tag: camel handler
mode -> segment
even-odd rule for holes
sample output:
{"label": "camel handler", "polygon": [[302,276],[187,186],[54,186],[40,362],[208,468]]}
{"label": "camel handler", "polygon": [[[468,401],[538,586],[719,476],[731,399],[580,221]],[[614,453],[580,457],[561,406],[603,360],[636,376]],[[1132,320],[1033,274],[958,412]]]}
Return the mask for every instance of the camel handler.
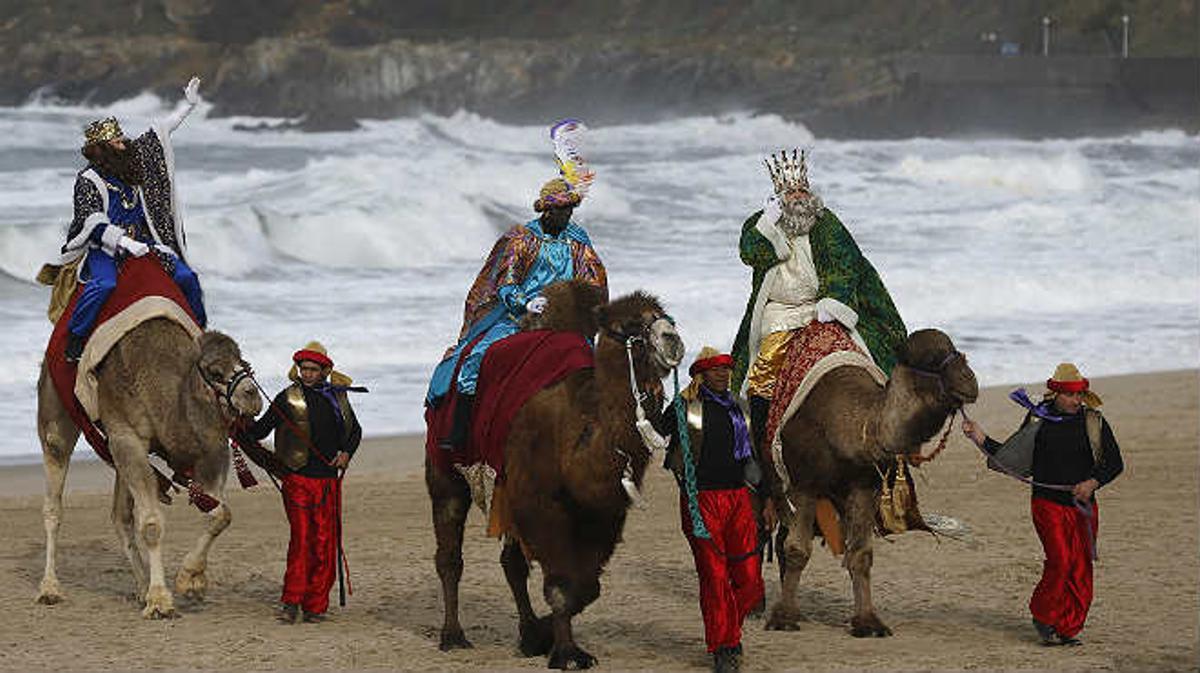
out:
{"label": "camel handler", "polygon": [[43,266],[36,279],[54,287],[49,314],[54,323],[66,308],[78,281],[84,283],[69,322],[65,355],[67,362],[77,362],[103,306],[115,288],[123,260],[152,253],[181,290],[199,326],[204,329],[207,321],[198,277],[185,260],[186,237],[178,207],[171,136],[199,102],[199,78],[193,77],[184,89],[185,105],[132,141],[127,137],[114,117],[90,122],[84,129],[85,143],[80,151],[89,164],[76,177],[74,188],[74,216],[58,258]]}
{"label": "camel handler", "polygon": [[282,496],[291,531],[281,603],[281,620],[293,623],[302,619],[307,622],[322,621],[329,605],[329,593],[344,561],[341,552],[341,477],[359,445],[362,432],[347,396],[347,392],[366,392],[365,388],[351,386],[351,378],[333,369],[333,362],[322,345],[314,340],[293,354],[293,365],[287,377],[294,382],[276,396],[271,406],[246,433],[260,441],[274,430],[275,458],[289,470],[282,477]]}
{"label": "camel handler", "polygon": [[1098,508],[1094,493],[1123,472],[1123,459],[1111,428],[1099,410],[1101,399],[1089,389],[1089,382],[1072,363],[1061,363],[1046,384],[1048,389],[1040,405],[1032,405],[1020,429],[1002,444],[988,436],[982,426],[972,420],[963,420],[962,433],[990,455],[989,465],[1020,477],[1032,477],[1031,517],[1045,553],[1042,576],[1028,603],[1036,632],[1044,645],[1080,645],[1077,634],[1082,631],[1093,596],[1093,568],[1098,530]]}
{"label": "camel handler", "polygon": [[806,155],[792,151],[790,158],[785,151],[766,162],[774,190],[762,209],[752,214],[743,224],[739,247],[742,262],[752,268],[752,289],[733,349],[732,389],[749,400],[755,444],[769,447],[773,438],[764,437],[778,376],[794,339],[813,321],[838,323],[885,374],[890,374],[896,360],[895,351],[907,338],[907,330],[876,270],[862,253],[850,233],[810,186],[807,174]]}
{"label": "camel handler", "polygon": [[700,602],[708,651],[713,655],[713,671],[739,671],[742,654],[741,634],[743,620],[764,598],[764,586],[761,574],[758,526],[751,501],[750,487],[756,487],[762,478],[744,413],[729,391],[733,358],[706,345],[688,370],[693,380],[680,394],[686,418],[688,443],[684,445],[673,428],[677,413],[673,401],[663,413],[672,435],[663,465],[672,471],[680,487],[682,529],[692,550],[699,578]]}

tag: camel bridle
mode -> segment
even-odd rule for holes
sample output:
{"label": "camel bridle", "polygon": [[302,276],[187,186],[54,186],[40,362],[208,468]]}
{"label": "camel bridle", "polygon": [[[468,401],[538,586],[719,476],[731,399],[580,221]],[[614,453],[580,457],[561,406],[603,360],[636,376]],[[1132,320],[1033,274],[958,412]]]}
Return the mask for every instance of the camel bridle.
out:
{"label": "camel bridle", "polygon": [[949,352],[937,366],[928,369],[910,364],[904,364],[908,369],[916,375],[936,380],[941,394],[953,400],[955,409],[961,408],[963,402],[959,400],[947,390],[943,377],[947,368],[961,360],[965,360],[965,355],[956,349],[952,348]]}
{"label": "camel bridle", "polygon": [[209,387],[218,401],[223,402],[230,412],[236,416],[241,415],[232,399],[238,386],[242,381],[253,378],[253,371],[251,365],[244,360],[239,360],[239,367],[234,370],[228,380],[210,378],[200,366],[199,362],[195,365],[202,379]]}

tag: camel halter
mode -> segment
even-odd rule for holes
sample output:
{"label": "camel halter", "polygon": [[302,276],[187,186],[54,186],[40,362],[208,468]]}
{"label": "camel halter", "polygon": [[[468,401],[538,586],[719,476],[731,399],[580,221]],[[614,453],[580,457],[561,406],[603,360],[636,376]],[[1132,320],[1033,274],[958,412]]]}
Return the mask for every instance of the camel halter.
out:
{"label": "camel halter", "polygon": [[237,415],[237,409],[233,402],[232,397],[237,387],[242,381],[253,377],[253,371],[251,366],[246,360],[240,360],[240,366],[233,373],[228,381],[210,379],[197,361],[196,367],[205,383],[209,386],[218,400],[224,400],[231,412]]}
{"label": "camel halter", "polygon": [[[649,394],[639,389],[637,382],[632,350],[635,343],[647,343],[647,339],[643,334],[650,332],[659,321],[674,322],[667,316],[663,316],[650,323],[640,334],[628,335],[606,329],[605,332],[611,337],[623,340],[627,358],[631,393],[635,403],[635,428],[638,432],[646,449],[651,456],[657,450],[665,450],[669,442],[656,431],[646,417],[643,402],[649,398]],[[632,504],[639,509],[645,509],[646,502],[635,481],[631,457],[618,446],[614,451],[622,460],[624,464],[622,472],[621,483]],[[676,373],[676,392],[678,395],[678,382]]]}

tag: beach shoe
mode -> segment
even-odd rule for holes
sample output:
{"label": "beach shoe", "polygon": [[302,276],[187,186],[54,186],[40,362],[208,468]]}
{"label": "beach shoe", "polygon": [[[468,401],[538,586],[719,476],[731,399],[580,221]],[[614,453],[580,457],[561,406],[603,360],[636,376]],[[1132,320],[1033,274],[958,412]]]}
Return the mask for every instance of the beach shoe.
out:
{"label": "beach shoe", "polygon": [[321,623],[327,621],[327,615],[323,613],[312,613],[305,611],[303,614],[303,621],[306,623]]}
{"label": "beach shoe", "polygon": [[1061,646],[1072,647],[1082,646],[1083,642],[1078,638],[1065,636],[1056,633],[1057,640],[1057,644]]}
{"label": "beach shoe", "polygon": [[722,647],[713,653],[713,673],[738,673],[741,669],[742,648],[740,644],[730,647]]}
{"label": "beach shoe", "polygon": [[1048,646],[1056,645],[1060,644],[1059,637],[1053,626],[1040,622],[1034,618],[1032,621],[1041,643]]}
{"label": "beach shoe", "polygon": [[300,606],[296,604],[283,603],[280,607],[278,619],[281,623],[290,624],[298,623],[300,618]]}

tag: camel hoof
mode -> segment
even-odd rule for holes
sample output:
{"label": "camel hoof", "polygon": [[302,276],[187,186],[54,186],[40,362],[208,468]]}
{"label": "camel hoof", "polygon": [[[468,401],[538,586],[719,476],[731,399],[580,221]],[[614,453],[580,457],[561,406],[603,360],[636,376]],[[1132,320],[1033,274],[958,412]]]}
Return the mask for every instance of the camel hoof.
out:
{"label": "camel hoof", "polygon": [[800,629],[800,616],[793,610],[777,604],[772,609],[765,625],[765,630],[774,631],[796,631]]}
{"label": "camel hoof", "polygon": [[176,577],[175,588],[176,593],[190,600],[201,602],[205,600],[208,585],[208,581],[204,570],[194,571],[182,567]]}
{"label": "camel hoof", "polygon": [[465,636],[461,628],[453,630],[449,630],[443,629],[440,640],[439,649],[444,652],[459,649],[469,649],[474,648],[472,644]]}
{"label": "camel hoof", "polygon": [[892,631],[875,615],[869,615],[868,617],[862,618],[856,617],[851,620],[851,635],[856,638],[875,637],[888,637],[892,635]]}
{"label": "camel hoof", "polygon": [[597,664],[596,658],[576,645],[571,645],[553,649],[549,657],[548,668],[563,670],[582,670],[591,668]]}
{"label": "camel hoof", "polygon": [[147,593],[145,599],[145,606],[142,612],[143,619],[170,619],[178,616],[176,612],[171,594],[163,587],[151,588]]}
{"label": "camel hoof", "polygon": [[43,580],[39,588],[39,594],[35,602],[43,605],[54,605],[63,601],[64,597],[58,582],[54,580]]}
{"label": "camel hoof", "polygon": [[519,626],[519,651],[524,657],[546,656],[551,652],[553,645],[553,634],[551,616],[545,616],[529,622],[522,622]]}

